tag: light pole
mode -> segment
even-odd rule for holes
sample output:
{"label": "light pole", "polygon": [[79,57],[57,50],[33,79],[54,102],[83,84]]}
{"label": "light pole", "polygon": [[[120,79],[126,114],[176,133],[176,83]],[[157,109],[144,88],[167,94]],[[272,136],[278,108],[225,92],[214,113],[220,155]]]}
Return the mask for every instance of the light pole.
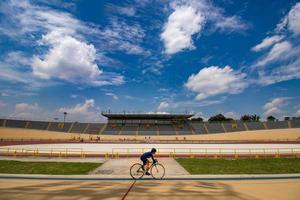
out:
{"label": "light pole", "polygon": [[64,114],[64,122],[63,120],[64,124],[66,119],[67,113],[67,112],[62,113]]}

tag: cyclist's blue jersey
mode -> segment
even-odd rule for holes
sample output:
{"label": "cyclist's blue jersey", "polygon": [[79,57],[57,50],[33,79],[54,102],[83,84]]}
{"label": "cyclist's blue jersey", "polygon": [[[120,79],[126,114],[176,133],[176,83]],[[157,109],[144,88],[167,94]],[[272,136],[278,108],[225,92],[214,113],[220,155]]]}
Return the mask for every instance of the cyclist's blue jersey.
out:
{"label": "cyclist's blue jersey", "polygon": [[153,162],[154,160],[154,158],[152,153],[150,152],[145,152],[141,157],[142,161],[144,159],[152,158]]}

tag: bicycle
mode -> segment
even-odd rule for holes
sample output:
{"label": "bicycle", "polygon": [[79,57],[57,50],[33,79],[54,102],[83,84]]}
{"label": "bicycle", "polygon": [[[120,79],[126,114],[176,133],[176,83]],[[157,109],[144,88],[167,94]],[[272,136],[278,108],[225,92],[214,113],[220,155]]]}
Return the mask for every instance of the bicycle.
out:
{"label": "bicycle", "polygon": [[[154,179],[162,179],[164,177],[165,173],[165,169],[163,165],[157,162],[151,162],[151,166],[150,166],[149,170],[148,170],[153,178]],[[130,169],[130,174],[132,178],[136,180],[136,179],[140,179],[145,175],[146,171],[142,169],[142,164],[138,163],[136,163],[132,165]]]}

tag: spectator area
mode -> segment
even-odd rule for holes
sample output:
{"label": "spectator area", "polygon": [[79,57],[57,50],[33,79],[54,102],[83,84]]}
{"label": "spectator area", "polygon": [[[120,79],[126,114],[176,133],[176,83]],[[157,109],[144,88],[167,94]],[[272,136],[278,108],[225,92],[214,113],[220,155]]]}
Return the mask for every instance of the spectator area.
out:
{"label": "spectator area", "polygon": [[175,122],[164,120],[160,121],[152,120],[144,121],[143,123],[138,120],[113,120],[108,123],[91,123],[69,122],[64,123],[60,122],[34,121],[4,119],[0,119],[0,127],[17,128],[30,130],[44,130],[56,132],[103,135],[132,135],[151,136],[160,135],[164,136],[175,135],[192,135],[215,134],[235,132],[279,129],[300,128],[300,119],[285,121],[252,122],[233,121],[231,122],[205,122],[193,121]]}

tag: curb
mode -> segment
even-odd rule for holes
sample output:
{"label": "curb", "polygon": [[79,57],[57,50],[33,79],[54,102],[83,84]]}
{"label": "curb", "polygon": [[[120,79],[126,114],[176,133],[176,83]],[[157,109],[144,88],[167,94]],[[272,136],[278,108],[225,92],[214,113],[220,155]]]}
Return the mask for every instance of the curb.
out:
{"label": "curb", "polygon": [[[300,174],[297,174],[293,175],[261,175],[239,176],[212,176],[214,177],[208,176],[198,176],[173,177],[169,177],[161,179],[158,180],[162,181],[166,181],[187,180],[207,180],[205,181],[214,180],[229,180],[227,181],[234,180],[268,180],[289,179],[300,179]],[[99,180],[114,181],[133,181],[133,179],[132,178],[120,177],[89,177],[85,176],[77,177],[73,177],[51,176],[31,176],[23,175],[25,176],[15,175],[2,175],[4,174],[0,175],[0,179],[16,179],[37,180],[72,180],[77,181],[81,180],[82,181],[95,181]],[[145,178],[141,179],[136,181],[139,181],[155,180],[157,179],[149,178]]]}

